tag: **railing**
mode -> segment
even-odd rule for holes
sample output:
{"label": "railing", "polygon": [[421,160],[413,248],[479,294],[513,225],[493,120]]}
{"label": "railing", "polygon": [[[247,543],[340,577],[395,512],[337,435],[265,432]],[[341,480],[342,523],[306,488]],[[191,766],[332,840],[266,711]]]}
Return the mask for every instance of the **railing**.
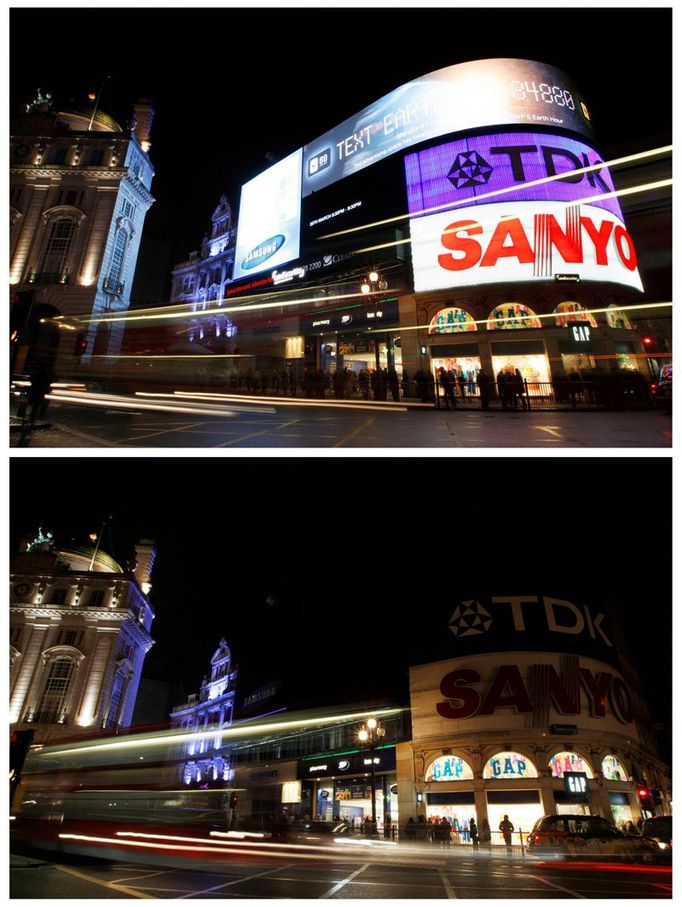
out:
{"label": "railing", "polygon": [[550,382],[523,381],[521,385],[508,385],[492,382],[482,389],[469,383],[449,388],[439,384],[435,388],[435,404],[438,409],[492,409],[526,411],[537,409],[622,409],[644,408],[653,404],[648,381],[639,373],[624,372],[601,375],[590,379],[570,380]]}
{"label": "railing", "polygon": [[530,832],[520,829],[512,832],[508,842],[501,831],[490,831],[490,838],[482,838],[479,830],[477,838],[473,840],[468,828],[457,829],[452,826],[448,829],[440,824],[416,823],[412,825],[404,825],[398,828],[396,836],[401,843],[416,843],[434,847],[449,848],[457,847],[480,851],[503,853],[525,854],[528,847],[528,837]]}

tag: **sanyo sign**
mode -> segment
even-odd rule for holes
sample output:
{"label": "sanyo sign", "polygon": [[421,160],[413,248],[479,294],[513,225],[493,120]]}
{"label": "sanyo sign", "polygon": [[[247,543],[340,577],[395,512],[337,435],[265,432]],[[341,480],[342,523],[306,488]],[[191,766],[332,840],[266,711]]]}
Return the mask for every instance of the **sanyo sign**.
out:
{"label": "sanyo sign", "polygon": [[508,282],[514,283],[553,279],[556,274],[568,271],[577,275],[581,281],[613,282],[642,290],[634,244],[622,221],[613,213],[589,204],[563,204],[555,202],[511,202],[464,208],[410,219],[415,290],[419,292],[460,286]]}

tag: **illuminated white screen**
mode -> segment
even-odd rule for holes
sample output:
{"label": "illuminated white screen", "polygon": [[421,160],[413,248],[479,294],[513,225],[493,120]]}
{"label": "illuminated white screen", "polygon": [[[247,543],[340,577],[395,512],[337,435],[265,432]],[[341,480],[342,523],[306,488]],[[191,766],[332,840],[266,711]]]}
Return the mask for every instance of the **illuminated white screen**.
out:
{"label": "illuminated white screen", "polygon": [[622,221],[609,211],[590,205],[566,205],[554,202],[507,202],[440,213],[410,220],[411,241],[415,291],[419,292],[463,286],[510,282],[514,283],[553,279],[555,274],[573,274],[583,281],[606,281],[642,289],[634,245]]}
{"label": "illuminated white screen", "polygon": [[271,269],[297,258],[299,254],[302,148],[295,152],[259,175],[242,187],[233,279],[237,279]]}

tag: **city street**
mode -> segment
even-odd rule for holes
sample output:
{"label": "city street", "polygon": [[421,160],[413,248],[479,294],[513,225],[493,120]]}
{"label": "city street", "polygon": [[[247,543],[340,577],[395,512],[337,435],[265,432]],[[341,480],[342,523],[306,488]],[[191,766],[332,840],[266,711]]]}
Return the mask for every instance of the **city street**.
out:
{"label": "city street", "polygon": [[233,863],[217,872],[214,866],[205,869],[164,867],[157,859],[154,865],[69,858],[68,862],[54,862],[12,856],[10,878],[11,898],[73,898],[337,898],[342,899],[547,898],[672,898],[671,869],[664,867],[618,866],[612,863],[576,865],[458,853],[450,855],[424,853],[423,857],[406,857],[396,866],[360,860],[327,860],[310,865],[306,860],[289,859],[268,864],[255,862]]}
{"label": "city street", "polygon": [[46,418],[52,427],[37,429],[28,437],[15,428],[11,432],[11,447],[54,448],[130,447],[135,448],[192,448],[341,449],[366,448],[370,449],[537,448],[669,448],[672,444],[671,414],[661,410],[603,412],[517,411],[482,411],[391,408],[385,405],[356,407],[273,402],[261,404],[245,402],[204,405],[194,403],[191,412],[155,411],[142,408],[141,402],[130,397],[122,409],[121,397],[94,405],[51,402]]}

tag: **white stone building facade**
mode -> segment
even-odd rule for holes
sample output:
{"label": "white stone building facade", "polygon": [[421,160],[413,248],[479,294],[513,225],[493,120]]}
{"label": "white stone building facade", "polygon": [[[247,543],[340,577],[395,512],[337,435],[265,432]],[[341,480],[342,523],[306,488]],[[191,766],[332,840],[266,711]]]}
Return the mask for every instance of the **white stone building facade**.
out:
{"label": "white stone building facade", "polygon": [[35,729],[35,742],[42,743],[106,729],[126,728],[130,725],[145,656],[154,642],[150,634],[154,613],[149,597],[151,573],[155,555],[154,544],[145,540],[137,543],[135,568],[127,571],[101,549],[54,547],[50,536],[40,534],[34,542],[25,542],[10,564],[10,724],[13,729]]}
{"label": "white stone building facade", "polygon": [[128,308],[144,220],[154,200],[150,190],[154,171],[149,155],[153,106],[146,100],[134,105],[134,116],[125,128],[101,110],[55,111],[50,96],[40,97],[11,123],[10,150],[10,303],[24,303],[21,322],[12,339],[17,372],[31,354],[43,357],[75,356],[88,363],[93,354],[116,354],[121,344],[123,326],[86,323],[81,331],[57,330],[50,317],[78,315],[95,316],[108,312],[122,312]]}

